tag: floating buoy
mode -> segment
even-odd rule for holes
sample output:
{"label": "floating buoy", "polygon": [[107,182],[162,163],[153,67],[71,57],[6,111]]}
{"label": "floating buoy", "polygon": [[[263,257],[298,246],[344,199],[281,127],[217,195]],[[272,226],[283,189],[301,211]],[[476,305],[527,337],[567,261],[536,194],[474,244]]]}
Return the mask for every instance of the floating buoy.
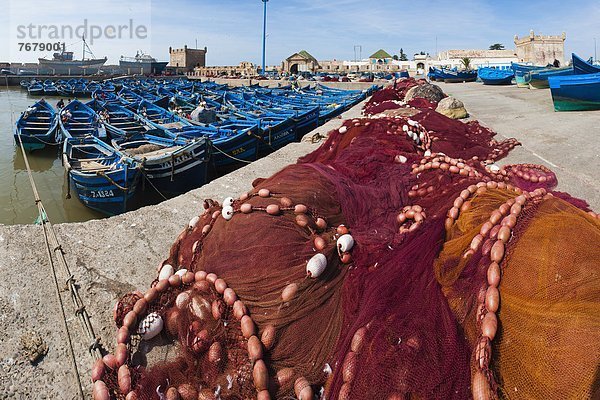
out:
{"label": "floating buoy", "polygon": [[318,277],[323,273],[327,266],[327,260],[324,254],[318,253],[311,258],[308,262],[306,268],[307,276],[314,278]]}
{"label": "floating buoy", "polygon": [[496,164],[491,164],[487,166],[490,171],[495,173],[499,172],[501,168]]}
{"label": "floating buoy", "polygon": [[186,292],[182,292],[176,297],[175,302],[176,306],[181,309],[187,302],[188,301],[190,296],[189,293],[190,292],[184,291]]}
{"label": "floating buoy", "polygon": [[349,234],[345,234],[341,236],[340,236],[337,241],[337,247],[340,252],[343,253],[351,250],[354,245],[354,241],[353,237]]}
{"label": "floating buoy", "polygon": [[343,126],[339,128],[339,133],[342,134],[346,133],[347,131],[347,127],[345,126]]}
{"label": "floating buoy", "polygon": [[200,220],[200,217],[198,216],[194,216],[189,222],[189,228],[193,229],[197,225]]}
{"label": "floating buoy", "polygon": [[167,280],[170,276],[174,274],[174,268],[169,264],[164,264],[161,269],[158,278],[159,281],[163,280]]}
{"label": "floating buoy", "polygon": [[226,206],[222,208],[221,214],[225,220],[230,221],[233,216],[234,212],[233,207],[229,206]]}
{"label": "floating buoy", "polygon": [[228,197],[223,200],[223,206],[232,206],[234,202],[234,201],[233,197]]}
{"label": "floating buoy", "polygon": [[156,336],[162,331],[163,327],[163,321],[161,316],[158,313],[154,312],[149,314],[139,323],[137,332],[141,335],[143,340],[150,340]]}

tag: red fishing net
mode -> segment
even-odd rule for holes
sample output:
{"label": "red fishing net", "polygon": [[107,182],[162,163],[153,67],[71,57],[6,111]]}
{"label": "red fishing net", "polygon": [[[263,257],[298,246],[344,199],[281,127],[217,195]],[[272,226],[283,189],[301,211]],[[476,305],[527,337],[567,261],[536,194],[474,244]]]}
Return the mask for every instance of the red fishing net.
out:
{"label": "red fishing net", "polygon": [[[519,143],[513,140],[495,142],[494,133],[475,122],[465,124],[449,119],[425,107],[414,116],[351,119],[330,135],[320,148],[267,179],[255,180],[253,189],[239,198],[205,202],[205,213],[193,219],[177,239],[150,290],[126,296],[116,306],[117,350],[95,365],[93,372],[95,398],[162,399],[313,399],[434,399],[543,398],[557,399],[590,397],[597,388],[600,332],[598,271],[600,223],[595,214],[582,211],[588,206],[563,194],[551,195],[557,177],[549,170],[536,165],[514,165],[499,169],[494,163]],[[137,344],[156,335],[171,340],[178,350],[164,361],[142,367],[135,360],[147,350]],[[407,80],[394,93],[380,92],[372,102],[398,95],[415,81]]]}

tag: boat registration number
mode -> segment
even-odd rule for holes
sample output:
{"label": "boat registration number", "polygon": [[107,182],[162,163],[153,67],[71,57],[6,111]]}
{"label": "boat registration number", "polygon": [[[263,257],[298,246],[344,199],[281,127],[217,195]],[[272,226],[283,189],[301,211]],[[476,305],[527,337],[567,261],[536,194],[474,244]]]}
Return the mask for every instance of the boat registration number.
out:
{"label": "boat registration number", "polygon": [[273,136],[272,139],[273,141],[281,139],[288,136],[289,135],[293,133],[293,130],[291,129],[286,131],[285,131]]}
{"label": "boat registration number", "polygon": [[105,198],[114,197],[114,193],[113,190],[101,190],[97,191],[90,191],[90,197],[95,198]]}
{"label": "boat registration number", "polygon": [[[175,164],[175,166],[179,165],[184,162],[188,160],[193,158],[191,155],[187,154],[183,154],[174,158]],[[160,164],[161,169],[162,168],[171,168],[174,164],[171,161]]]}
{"label": "boat registration number", "polygon": [[235,156],[236,155],[241,154],[246,151],[245,150],[243,147],[239,147],[241,148],[236,149],[231,152],[231,154]]}

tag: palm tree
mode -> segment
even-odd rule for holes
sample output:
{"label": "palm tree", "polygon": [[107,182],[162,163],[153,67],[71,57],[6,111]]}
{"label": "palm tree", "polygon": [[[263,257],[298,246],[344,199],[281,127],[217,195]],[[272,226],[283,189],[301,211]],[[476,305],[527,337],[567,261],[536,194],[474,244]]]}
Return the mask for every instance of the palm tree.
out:
{"label": "palm tree", "polygon": [[471,59],[469,57],[465,57],[460,60],[460,61],[464,68],[464,69],[468,70],[470,69],[470,65]]}
{"label": "palm tree", "polygon": [[505,48],[505,46],[499,43],[495,43],[495,44],[490,45],[489,50],[504,50]]}

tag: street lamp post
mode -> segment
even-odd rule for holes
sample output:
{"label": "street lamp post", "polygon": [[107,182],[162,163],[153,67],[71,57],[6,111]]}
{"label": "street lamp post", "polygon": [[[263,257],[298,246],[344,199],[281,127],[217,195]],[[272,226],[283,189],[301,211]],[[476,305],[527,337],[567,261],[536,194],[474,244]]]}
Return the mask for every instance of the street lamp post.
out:
{"label": "street lamp post", "polygon": [[264,76],[266,73],[266,66],[265,62],[266,54],[266,33],[267,11],[267,4],[268,0],[262,0],[264,6],[263,15],[263,37],[262,58],[262,75]]}

